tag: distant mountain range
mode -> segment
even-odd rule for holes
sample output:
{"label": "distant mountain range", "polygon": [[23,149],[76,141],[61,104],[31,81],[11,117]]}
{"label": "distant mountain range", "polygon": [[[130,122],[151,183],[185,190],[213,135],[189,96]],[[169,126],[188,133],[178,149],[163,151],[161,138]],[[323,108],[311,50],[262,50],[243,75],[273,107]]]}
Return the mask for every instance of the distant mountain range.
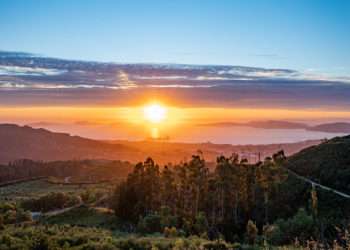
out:
{"label": "distant mountain range", "polygon": [[314,131],[332,133],[341,133],[350,134],[350,123],[344,122],[338,122],[321,124],[312,126],[304,123],[291,122],[285,121],[280,121],[271,120],[267,121],[253,121],[245,123],[227,122],[199,124],[205,126],[215,126],[219,127],[234,126],[241,126],[257,128],[270,129],[302,129],[310,131]]}
{"label": "distant mountain range", "polygon": [[314,140],[295,143],[279,144],[257,145],[237,145],[223,144],[201,143],[194,144],[188,143],[176,143],[157,141],[103,141],[93,140],[62,133],[57,133],[42,129],[34,129],[28,126],[20,126],[12,124],[0,124],[0,163],[4,164],[19,159],[27,159],[48,161],[80,159],[96,159],[123,160],[133,162],[143,161],[149,156],[155,159],[158,163],[165,164],[171,162],[176,163],[188,159],[194,154],[198,154],[199,149],[208,161],[215,161],[217,156],[223,154],[228,156],[233,153],[237,153],[243,158],[247,158],[251,161],[256,161],[272,154],[281,149],[285,150],[286,154],[290,155],[312,145],[320,144],[320,140]]}

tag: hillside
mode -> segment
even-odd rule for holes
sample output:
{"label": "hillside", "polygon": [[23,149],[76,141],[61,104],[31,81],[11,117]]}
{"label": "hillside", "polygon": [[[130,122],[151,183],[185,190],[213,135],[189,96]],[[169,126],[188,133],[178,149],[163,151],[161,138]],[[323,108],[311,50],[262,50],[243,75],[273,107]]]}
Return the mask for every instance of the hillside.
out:
{"label": "hillside", "polygon": [[26,126],[22,127],[10,124],[0,125],[0,163],[6,163],[13,160],[26,158],[28,159],[49,161],[56,160],[61,160],[99,158],[113,159],[120,158],[124,158],[126,153],[132,151],[137,152],[137,149],[129,148],[124,145],[116,144],[112,145],[97,141],[69,135],[70,134],[58,133],[53,133],[44,129],[36,129]]}
{"label": "hillside", "polygon": [[189,158],[200,150],[208,161],[215,161],[216,157],[221,154],[230,155],[237,152],[242,158],[247,158],[251,161],[257,161],[259,152],[261,158],[272,154],[281,149],[285,151],[288,156],[299,151],[304,148],[318,144],[319,140],[284,144],[254,145],[238,145],[203,143],[202,144],[176,143],[157,141],[141,141],[137,142],[127,141],[101,141],[93,140],[62,133],[56,133],[43,129],[34,129],[28,126],[23,127],[11,124],[2,124],[0,127],[0,162],[5,164],[11,161],[25,158],[27,159],[49,161],[60,160],[85,159],[97,159],[124,160],[132,162],[143,161],[147,157],[152,156],[159,164],[165,164],[169,162],[178,162]]}
{"label": "hillside", "polygon": [[289,158],[287,165],[288,168],[303,176],[307,177],[319,183],[350,194],[350,187],[349,183],[350,177],[350,136],[346,136],[344,137],[337,137],[318,145],[307,148]]}

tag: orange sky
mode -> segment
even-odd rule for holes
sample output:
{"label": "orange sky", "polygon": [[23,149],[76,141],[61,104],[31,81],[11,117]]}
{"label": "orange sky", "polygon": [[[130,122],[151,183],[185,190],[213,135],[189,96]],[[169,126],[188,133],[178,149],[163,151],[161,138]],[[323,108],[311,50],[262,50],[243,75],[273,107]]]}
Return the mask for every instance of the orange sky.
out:
{"label": "orange sky", "polygon": [[[182,108],[173,106],[169,107],[163,104],[167,109],[167,115],[163,125],[175,125],[179,123],[225,122],[238,122],[254,120],[266,120],[270,119],[277,120],[308,120],[313,121],[331,119],[335,120],[350,117],[350,111],[329,111],[313,109],[306,110],[306,109],[301,110],[295,109],[291,110],[285,109],[277,109],[223,108],[198,107],[194,108]],[[12,107],[0,108],[1,118],[1,122],[17,122],[21,123],[44,122],[64,123],[79,122],[84,122],[104,124],[115,123],[127,123],[136,124],[145,123],[145,119],[143,115],[143,106],[123,107],[113,107],[109,106],[103,107]]]}
{"label": "orange sky", "polygon": [[299,121],[307,123],[321,123],[346,119],[350,119],[350,112],[343,111],[307,110],[296,109],[292,110],[278,109],[220,108],[200,107],[192,108],[169,106],[162,102],[167,111],[165,119],[155,125],[144,116],[144,107],[151,102],[145,102],[144,106],[114,107],[110,106],[88,107],[4,107],[0,108],[0,123],[15,123],[21,125],[29,125],[37,128],[42,127],[52,131],[63,132],[90,138],[101,139],[112,139],[141,140],[151,137],[169,138],[174,141],[193,142],[204,142],[209,141],[217,143],[248,144],[291,142],[309,139],[318,139],[337,135],[329,135],[321,133],[295,130],[276,131],[241,127],[230,127],[226,128],[211,126],[199,126],[207,123],[228,122],[241,122],[261,120],[280,120]]}

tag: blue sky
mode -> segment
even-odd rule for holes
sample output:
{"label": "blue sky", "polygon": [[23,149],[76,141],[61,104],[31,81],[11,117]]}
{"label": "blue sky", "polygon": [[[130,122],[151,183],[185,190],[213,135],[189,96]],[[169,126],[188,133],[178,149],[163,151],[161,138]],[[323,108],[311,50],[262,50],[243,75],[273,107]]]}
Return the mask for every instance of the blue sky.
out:
{"label": "blue sky", "polygon": [[339,75],[350,75],[350,1],[342,0],[277,0],[235,0],[176,0],[172,1],[160,0],[95,1],[89,0],[54,0],[50,1],[40,0],[0,0],[0,50],[22,51],[63,58],[121,62],[148,62],[206,64],[221,64],[281,68],[286,68]]}

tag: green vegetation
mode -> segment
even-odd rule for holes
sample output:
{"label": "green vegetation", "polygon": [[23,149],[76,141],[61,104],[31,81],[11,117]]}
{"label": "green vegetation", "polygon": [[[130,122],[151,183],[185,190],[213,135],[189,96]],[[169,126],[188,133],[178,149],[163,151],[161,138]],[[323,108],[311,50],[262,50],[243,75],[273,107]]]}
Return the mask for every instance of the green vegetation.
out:
{"label": "green vegetation", "polygon": [[57,209],[61,209],[74,206],[81,204],[81,197],[76,195],[71,195],[64,193],[60,192],[58,193],[51,193],[49,194],[36,199],[28,199],[22,202],[21,204],[24,209],[37,212],[46,212],[51,211]]}
{"label": "green vegetation", "polygon": [[[255,164],[251,164],[235,155],[229,157],[219,156],[215,164],[206,162],[201,155],[196,155],[188,162],[161,167],[149,158],[145,162],[136,164],[125,179],[95,184],[73,184],[64,177],[37,180],[0,187],[0,249],[8,250],[65,249],[141,249],[199,249],[278,249],[283,246],[287,249],[350,249],[349,221],[350,217],[350,200],[335,193],[310,184],[304,177],[344,192],[348,192],[348,180],[336,176],[347,172],[350,166],[350,136],[325,142],[319,146],[307,149],[287,159],[282,151]],[[41,217],[30,213],[35,211],[45,212]],[[300,178],[285,169],[289,168],[304,178]],[[319,158],[314,160],[313,154]]]}
{"label": "green vegetation", "polygon": [[103,228],[114,230],[119,230],[120,226],[118,219],[114,216],[113,211],[105,208],[94,208],[88,207],[83,205],[83,206],[75,208],[69,211],[59,215],[53,216],[47,218],[43,218],[43,223],[62,225],[75,225],[75,226]]}
{"label": "green vegetation", "polygon": [[9,227],[0,232],[0,249],[5,250],[54,250],[66,249],[81,250],[128,250],[132,249],[139,250],[152,250],[157,249],[162,250],[175,249],[179,250],[192,249],[239,249],[239,245],[235,244],[234,245],[219,241],[214,242],[196,237],[186,238],[167,238],[158,236],[138,237],[132,235],[120,237],[115,235],[107,230],[92,228],[86,228],[67,226],[48,226],[28,227],[23,226],[21,227]]}
{"label": "green vegetation", "polygon": [[259,228],[273,221],[269,216],[269,208],[274,205],[270,199],[271,195],[278,189],[278,184],[285,179],[285,172],[279,167],[285,159],[282,151],[267,159],[263,162],[252,165],[243,160],[239,161],[237,155],[227,158],[222,156],[217,159],[217,165],[214,172],[210,172],[204,160],[199,156],[193,156],[191,161],[170,168],[166,166],[162,170],[150,159],[136,165],[134,171],[128,176],[127,180],[118,186],[112,199],[112,206],[117,216],[125,221],[138,225],[138,229],[145,232],[163,232],[166,227],[175,227],[186,235],[206,235],[211,239],[217,238],[219,234],[224,235],[225,239],[232,241],[242,237],[249,219],[253,219]]}
{"label": "green vegetation", "polygon": [[129,162],[102,160],[81,160],[44,162],[38,161],[34,161],[27,159],[22,159],[11,162],[6,166],[0,166],[1,169],[0,174],[0,183],[5,182],[41,177],[48,177],[50,176],[60,178],[71,177],[71,182],[81,183],[82,182],[91,182],[96,183],[106,181],[117,180],[126,177],[133,167]]}
{"label": "green vegetation", "polygon": [[302,242],[306,242],[312,238],[315,239],[317,238],[317,233],[315,225],[315,221],[313,220],[312,216],[308,215],[304,209],[300,209],[296,215],[291,218],[285,219],[287,220],[282,219],[278,219],[273,225],[265,228],[265,235],[269,242],[274,245],[279,245],[288,244],[292,242],[296,239],[300,240]]}
{"label": "green vegetation", "polygon": [[0,203],[0,230],[4,229],[5,225],[26,222],[31,222],[32,220],[31,214],[27,211],[25,211],[20,207],[12,203]]}
{"label": "green vegetation", "polygon": [[320,145],[307,148],[289,158],[286,166],[299,174],[310,178],[320,183],[331,187],[346,193],[350,193],[350,186],[349,182],[350,176],[350,136],[338,137],[320,144]]}
{"label": "green vegetation", "polygon": [[66,185],[49,182],[45,179],[38,180],[30,181],[7,186],[0,187],[0,201],[17,201],[26,199],[31,198],[35,199],[46,195],[50,193],[55,193],[59,192],[75,194],[79,194],[87,191],[88,190],[93,190],[94,192],[107,193],[114,188],[115,184],[113,183],[105,183],[90,185],[84,185],[76,184]]}

